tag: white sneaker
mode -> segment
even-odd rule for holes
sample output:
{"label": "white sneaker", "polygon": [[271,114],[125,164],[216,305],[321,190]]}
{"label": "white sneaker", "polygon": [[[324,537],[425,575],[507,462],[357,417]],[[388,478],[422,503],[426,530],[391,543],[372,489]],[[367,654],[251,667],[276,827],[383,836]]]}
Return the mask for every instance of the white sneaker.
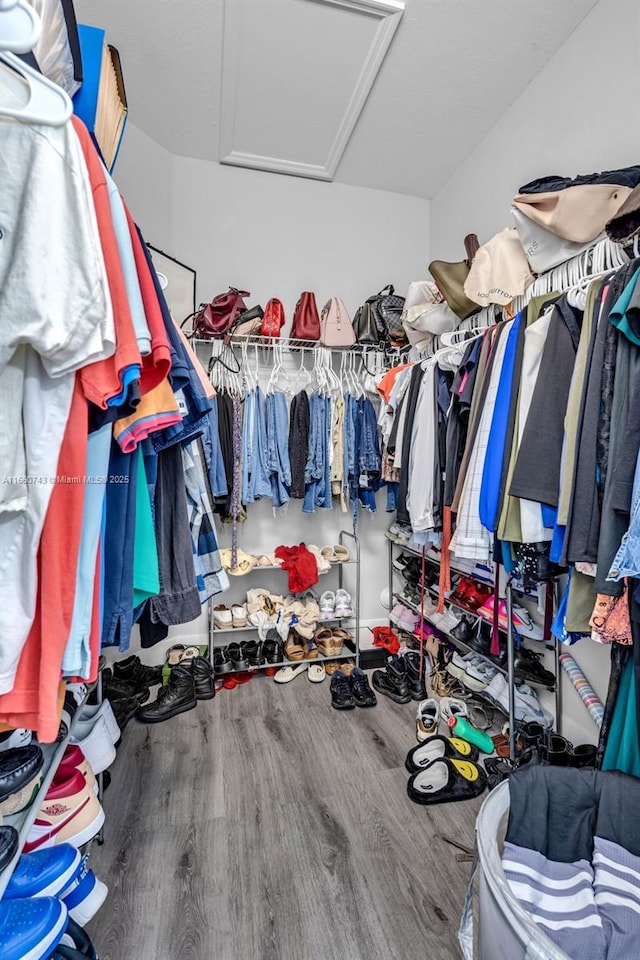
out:
{"label": "white sneaker", "polygon": [[0,733],[0,752],[29,745],[32,739],[32,731],[22,728],[18,728]]}
{"label": "white sneaker", "polygon": [[78,722],[87,721],[91,721],[100,716],[104,719],[112,742],[115,746],[121,738],[121,731],[119,727],[109,700],[104,700],[101,704],[89,705],[85,705],[80,714]]}
{"label": "white sneaker", "polygon": [[500,672],[490,661],[480,655],[476,655],[469,658],[466,665],[464,676],[460,678],[462,683],[470,689],[476,691],[482,690],[491,683],[496,674]]}
{"label": "white sneaker", "polygon": [[539,624],[535,623],[525,608],[520,606],[514,605],[512,611],[512,618],[513,624],[518,633],[523,637],[538,641],[542,641],[544,636],[543,629]]}
{"label": "white sneaker", "polygon": [[332,591],[326,591],[321,595],[319,603],[320,618],[324,620],[334,618],[336,615],[336,594]]}
{"label": "white sneaker", "polygon": [[463,656],[457,652],[454,652],[451,659],[446,666],[446,672],[455,678],[461,681],[465,676],[468,663],[474,655],[470,653]]}
{"label": "white sneaker", "polygon": [[74,727],[74,732],[70,742],[80,746],[86,758],[96,775],[107,769],[114,762],[116,755],[116,750],[104,717],[98,714],[91,720],[79,720]]}
{"label": "white sneaker", "polygon": [[438,703],[435,699],[428,699],[419,703],[417,708],[416,725],[416,739],[420,744],[437,732],[440,710]]}
{"label": "white sneaker", "polygon": [[468,709],[466,704],[462,701],[449,697],[442,697],[440,700],[440,714],[443,720],[448,723],[448,720],[452,717],[468,717]]}
{"label": "white sneaker", "polygon": [[516,718],[526,722],[538,722],[547,727],[553,727],[553,719],[541,706],[536,693],[528,684],[523,683],[515,690]]}
{"label": "white sneaker", "polygon": [[352,599],[350,594],[345,589],[337,589],[335,596],[335,614],[336,618],[347,618],[352,617],[353,613]]}
{"label": "white sneaker", "polygon": [[459,623],[461,615],[456,614],[450,607],[441,614],[435,612],[429,615],[433,625],[443,632],[450,633]]}

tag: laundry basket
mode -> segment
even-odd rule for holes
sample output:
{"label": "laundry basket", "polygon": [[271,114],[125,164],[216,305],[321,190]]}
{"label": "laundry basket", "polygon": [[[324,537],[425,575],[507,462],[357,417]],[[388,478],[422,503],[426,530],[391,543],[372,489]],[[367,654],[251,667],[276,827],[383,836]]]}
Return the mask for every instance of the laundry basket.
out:
{"label": "laundry basket", "polygon": [[[549,939],[515,898],[507,882],[501,863],[502,821],[509,808],[509,789],[507,781],[491,792],[481,807],[476,824],[476,866],[479,870],[479,898],[477,950],[477,960],[572,960],[569,956]],[[473,960],[473,916],[471,891],[472,875],[459,932],[460,943],[465,960]]]}

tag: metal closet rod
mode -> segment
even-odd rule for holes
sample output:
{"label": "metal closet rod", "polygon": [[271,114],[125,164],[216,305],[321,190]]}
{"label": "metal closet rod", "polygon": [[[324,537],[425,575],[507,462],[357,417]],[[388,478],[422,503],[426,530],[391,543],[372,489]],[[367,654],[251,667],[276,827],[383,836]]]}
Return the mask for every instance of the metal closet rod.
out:
{"label": "metal closet rod", "polygon": [[[243,345],[243,344],[259,346],[266,348],[274,348],[278,346],[285,346],[288,350],[314,353],[318,350],[325,350],[340,355],[346,354],[360,356],[373,353],[400,357],[407,353],[409,348],[392,347],[386,348],[381,348],[371,345],[362,345],[356,348],[329,347],[319,342],[315,342],[311,345],[302,344],[299,340],[291,338],[271,338],[252,335],[233,335],[226,344],[230,347]],[[222,337],[213,339],[194,339],[190,341],[197,346],[210,347],[216,343],[225,345],[225,341]]]}

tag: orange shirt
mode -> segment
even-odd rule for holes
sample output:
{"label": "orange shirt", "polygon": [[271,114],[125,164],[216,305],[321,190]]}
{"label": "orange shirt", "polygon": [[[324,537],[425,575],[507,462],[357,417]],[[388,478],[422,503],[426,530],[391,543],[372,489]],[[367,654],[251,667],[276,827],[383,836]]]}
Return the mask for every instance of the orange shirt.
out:
{"label": "orange shirt", "polygon": [[116,337],[116,347],[114,356],[86,365],[80,373],[81,381],[85,396],[99,407],[106,409],[108,399],[121,393],[122,387],[121,374],[125,367],[142,364],[132,320],[118,246],[112,220],[108,188],[102,164],[86,127],[77,117],[73,116],[72,120],[86,164],[90,182],[114,317]]}

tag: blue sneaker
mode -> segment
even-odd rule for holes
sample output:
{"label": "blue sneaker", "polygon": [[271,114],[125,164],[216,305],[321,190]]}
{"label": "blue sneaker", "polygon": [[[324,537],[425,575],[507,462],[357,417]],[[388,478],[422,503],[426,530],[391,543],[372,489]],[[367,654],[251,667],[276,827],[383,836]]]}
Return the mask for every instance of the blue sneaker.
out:
{"label": "blue sneaker", "polygon": [[0,955],[3,960],[45,960],[61,940],[67,923],[67,908],[56,898],[37,898],[35,899],[9,900],[0,900]]}
{"label": "blue sneaker", "polygon": [[96,878],[93,872],[87,865],[87,858],[85,858],[78,873],[66,889],[59,895],[69,911],[69,915],[79,926],[84,927],[93,917],[103,904],[108,894],[108,889],[105,884]]}
{"label": "blue sneaker", "polygon": [[4,893],[4,898],[9,900],[34,897],[57,897],[75,880],[82,870],[82,857],[78,850],[70,844],[65,843],[54,847],[37,850],[31,853],[21,855]]}

